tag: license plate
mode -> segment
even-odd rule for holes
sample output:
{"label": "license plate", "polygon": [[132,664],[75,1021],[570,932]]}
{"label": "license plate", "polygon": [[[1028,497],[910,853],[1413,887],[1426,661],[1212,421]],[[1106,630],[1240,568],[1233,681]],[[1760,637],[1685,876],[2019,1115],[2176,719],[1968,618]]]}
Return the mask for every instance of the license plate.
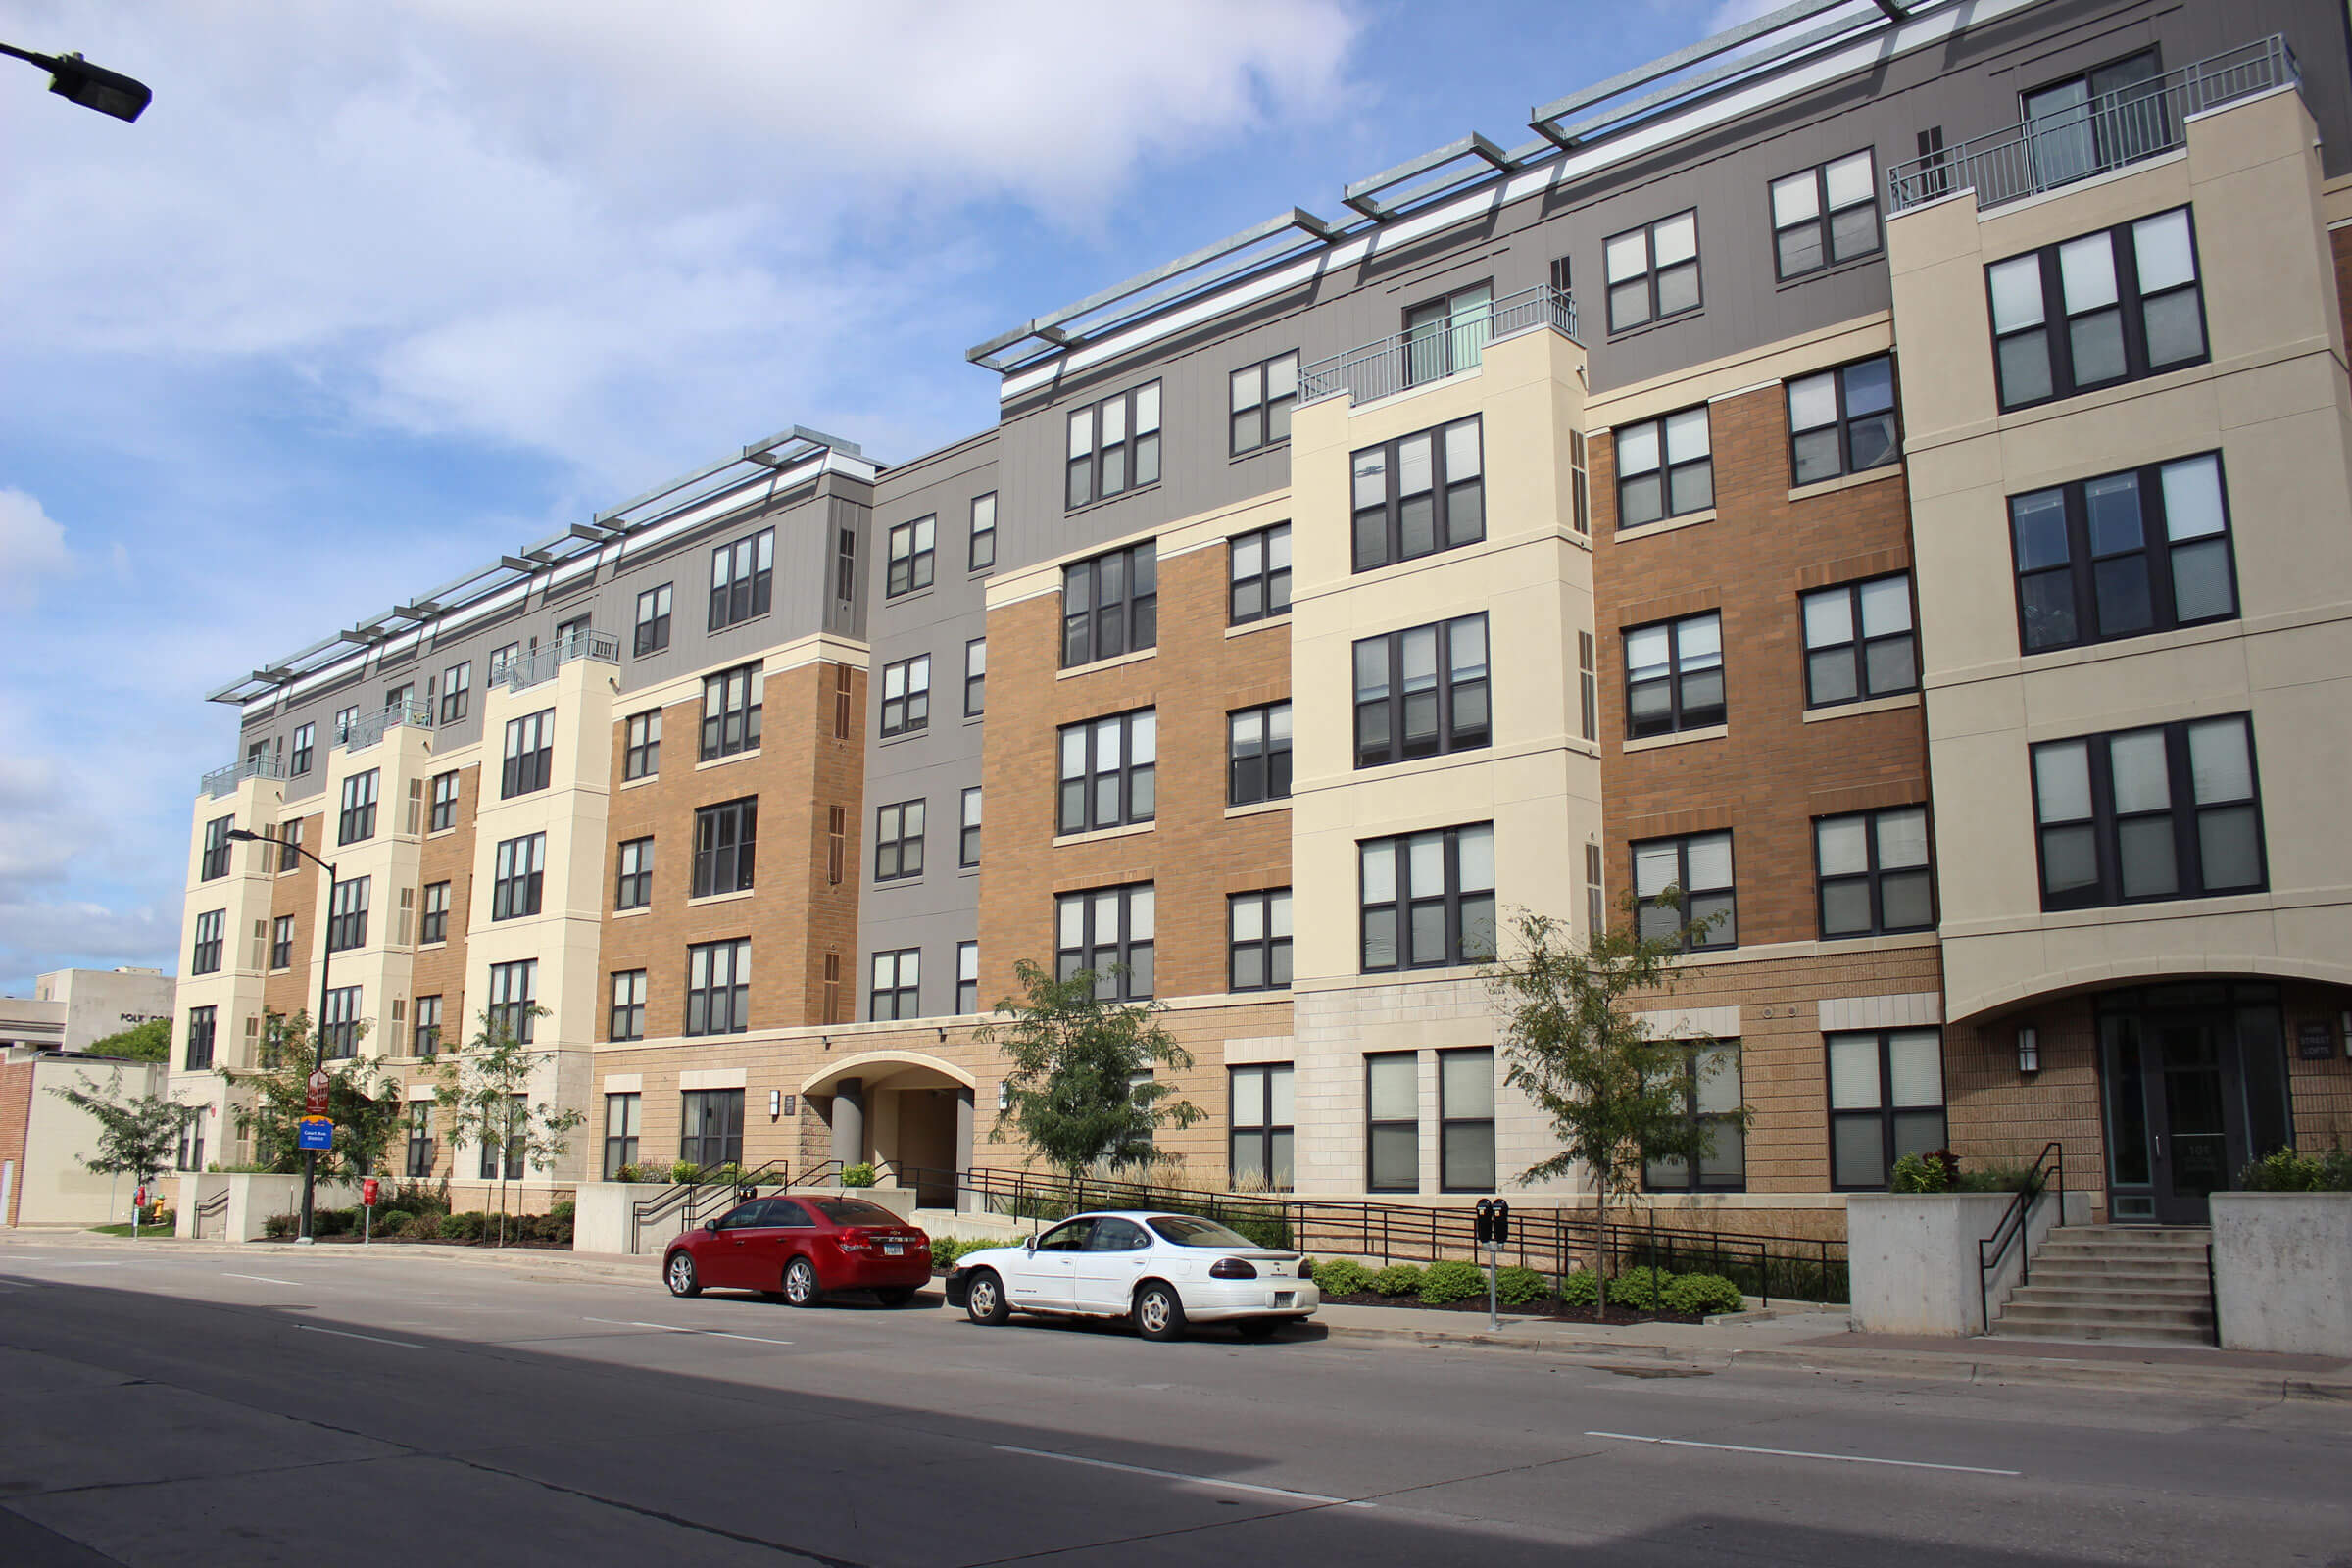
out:
{"label": "license plate", "polygon": [[882,1250],[887,1255],[903,1255],[905,1249],[904,1243],[892,1242],[884,1242]]}
{"label": "license plate", "polygon": [[1294,1305],[1295,1292],[1277,1292],[1274,1296],[1274,1304],[1279,1307],[1288,1307]]}

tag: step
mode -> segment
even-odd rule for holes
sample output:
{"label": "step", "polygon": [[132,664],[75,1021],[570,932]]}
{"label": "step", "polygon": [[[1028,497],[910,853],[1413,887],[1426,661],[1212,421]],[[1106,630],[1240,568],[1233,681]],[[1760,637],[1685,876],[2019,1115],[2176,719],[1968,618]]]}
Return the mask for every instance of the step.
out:
{"label": "step", "polygon": [[2209,1312],[2212,1305],[2211,1295],[2200,1284],[2194,1289],[2161,1289],[2134,1287],[2089,1286],[2039,1283],[2038,1275],[2034,1284],[2017,1289],[2004,1311],[2020,1306],[2062,1306],[2075,1305],[2154,1306]]}
{"label": "step", "polygon": [[2036,1283],[2046,1275],[2053,1281],[2060,1279],[2086,1281],[2112,1280],[2120,1284],[2160,1284],[2178,1281],[2204,1288],[2209,1277],[2205,1261],[2115,1261],[2044,1256],[2033,1258],[2030,1274]]}
{"label": "step", "polygon": [[2150,1248],[2138,1249],[2098,1244],[2084,1247],[2063,1247],[2045,1246],[2035,1250],[2035,1260],[2046,1258],[2056,1261],[2131,1264],[2186,1264],[2203,1267],[2207,1254],[2206,1249]]}
{"label": "step", "polygon": [[2121,1325],[2058,1323],[2016,1323],[2005,1320],[1994,1323],[1990,1332],[1993,1336],[2043,1341],[2120,1342],[2149,1342],[2209,1346],[2214,1342],[2211,1327],[2144,1324]]}
{"label": "step", "polygon": [[2058,1305],[2043,1306],[2028,1304],[2004,1308],[1996,1320],[1996,1328],[2021,1332],[2052,1332],[2064,1335],[2103,1329],[2112,1334],[2137,1332],[2144,1329],[2211,1330],[2212,1318],[2210,1311],[2169,1306]]}

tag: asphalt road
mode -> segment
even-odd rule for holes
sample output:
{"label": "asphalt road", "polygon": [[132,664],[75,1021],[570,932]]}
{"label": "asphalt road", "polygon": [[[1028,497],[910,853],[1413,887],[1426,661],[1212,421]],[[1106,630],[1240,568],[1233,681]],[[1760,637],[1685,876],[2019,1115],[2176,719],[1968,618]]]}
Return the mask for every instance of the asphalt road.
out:
{"label": "asphalt road", "polygon": [[973,1327],[935,1300],[894,1312],[858,1299],[799,1312],[750,1297],[672,1300],[656,1283],[590,1283],[384,1248],[175,1252],[170,1243],[103,1249],[17,1243],[0,1248],[0,1564],[1259,1564],[1739,1565],[2352,1564],[2352,1407],[1750,1372],[1659,1376],[1506,1350],[1358,1345],[1306,1332],[1253,1345],[1213,1329],[1170,1347],[1093,1327]]}

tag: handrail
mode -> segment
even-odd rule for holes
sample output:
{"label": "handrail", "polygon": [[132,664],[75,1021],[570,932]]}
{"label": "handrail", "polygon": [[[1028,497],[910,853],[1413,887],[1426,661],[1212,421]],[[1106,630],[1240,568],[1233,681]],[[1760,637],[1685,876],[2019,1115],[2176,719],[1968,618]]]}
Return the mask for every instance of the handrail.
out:
{"label": "handrail", "polygon": [[361,750],[377,743],[388,729],[403,724],[423,727],[430,725],[432,712],[430,704],[420,700],[411,699],[388,705],[380,710],[354,719],[338,740],[339,745],[350,751]]}
{"label": "handrail", "polygon": [[192,1236],[198,1239],[203,1237],[205,1224],[208,1220],[220,1219],[225,1227],[225,1214],[229,1201],[229,1193],[224,1189],[208,1198],[200,1199],[193,1206]]}
{"label": "handrail", "polygon": [[616,634],[593,629],[570,633],[525,655],[516,656],[491,674],[492,684],[503,680],[514,693],[554,677],[561,664],[582,658],[616,664],[620,662],[620,642]]}
{"label": "handrail", "polygon": [[732,1200],[748,1189],[755,1192],[761,1187],[784,1187],[789,1185],[789,1165],[786,1161],[772,1160],[744,1174],[741,1181],[721,1182],[700,1178],[693,1182],[666,1185],[662,1193],[631,1203],[630,1254],[638,1252],[644,1226],[679,1214],[681,1232],[692,1229],[704,1203],[713,1193],[724,1192]]}
{"label": "handrail", "polygon": [[1978,1240],[1980,1270],[1980,1320],[1982,1332],[1990,1332],[1989,1279],[2013,1244],[2019,1246],[2019,1287],[2030,1283],[2031,1244],[2027,1235],[2034,1209],[2043,1196],[2054,1189],[2060,1193],[2056,1225],[2064,1226],[2063,1147],[2056,1140],[2045,1145],[2031,1169],[2032,1186],[2015,1192],[1991,1236]]}
{"label": "handrail", "polygon": [[212,770],[203,776],[199,786],[203,794],[216,798],[231,793],[245,778],[278,779],[283,776],[278,759],[273,754],[255,757]]}
{"label": "handrail", "polygon": [[846,1167],[844,1161],[838,1158],[831,1158],[805,1171],[801,1176],[788,1183],[788,1187],[811,1187],[823,1184],[828,1176],[832,1178],[832,1185],[840,1186],[839,1176]]}
{"label": "handrail", "polygon": [[1476,367],[1491,344],[1545,325],[1578,342],[1576,307],[1572,293],[1542,284],[1469,310],[1451,313],[1441,321],[1391,335],[1304,366],[1300,372],[1298,401],[1300,406],[1345,393],[1356,404],[1368,402]]}

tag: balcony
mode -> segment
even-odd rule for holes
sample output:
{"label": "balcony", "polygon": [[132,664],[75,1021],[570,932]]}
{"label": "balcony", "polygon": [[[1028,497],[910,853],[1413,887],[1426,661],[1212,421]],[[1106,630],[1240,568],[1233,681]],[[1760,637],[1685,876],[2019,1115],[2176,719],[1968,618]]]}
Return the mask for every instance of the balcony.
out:
{"label": "balcony", "polygon": [[619,640],[616,634],[589,630],[567,635],[512,662],[491,676],[493,681],[504,679],[514,693],[553,678],[562,664],[581,658],[617,665],[620,662]]}
{"label": "balcony", "polygon": [[2297,61],[2282,35],[2275,34],[2168,73],[1888,169],[1889,212],[1896,213],[1973,187],[1980,212],[2170,152],[2185,142],[2184,121],[2198,113],[2282,86],[2301,87]]}
{"label": "balcony", "polygon": [[1544,284],[1495,301],[1482,303],[1302,368],[1298,400],[1301,405],[1344,394],[1359,405],[1477,368],[1489,343],[1546,327],[1578,342],[1574,296]]}
{"label": "balcony", "polygon": [[376,744],[389,728],[402,724],[430,726],[431,708],[428,702],[412,700],[390,705],[376,712],[355,719],[340,738],[340,744],[347,750],[358,751]]}
{"label": "balcony", "polygon": [[274,756],[265,755],[215,769],[203,775],[200,785],[201,793],[216,799],[231,793],[247,778],[278,779],[283,777],[281,765]]}

